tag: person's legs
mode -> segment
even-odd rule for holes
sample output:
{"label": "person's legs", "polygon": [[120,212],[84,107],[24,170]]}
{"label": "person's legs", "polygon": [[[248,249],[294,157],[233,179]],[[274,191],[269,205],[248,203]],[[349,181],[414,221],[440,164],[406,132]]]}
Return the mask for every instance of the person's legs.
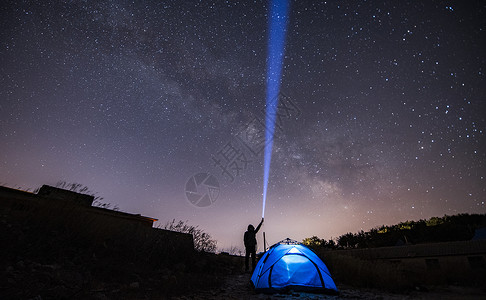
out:
{"label": "person's legs", "polygon": [[252,259],[252,269],[254,272],[256,265],[256,251],[252,251],[251,255]]}
{"label": "person's legs", "polygon": [[249,271],[249,257],[250,253],[249,249],[246,249],[245,258],[245,271]]}

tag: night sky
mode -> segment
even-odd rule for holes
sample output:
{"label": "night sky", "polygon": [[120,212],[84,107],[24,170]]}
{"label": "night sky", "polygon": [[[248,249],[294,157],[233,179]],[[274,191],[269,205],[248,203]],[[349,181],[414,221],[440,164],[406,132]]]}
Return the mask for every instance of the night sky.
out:
{"label": "night sky", "polygon": [[[268,3],[259,1],[112,1],[2,1],[0,15],[0,183],[12,187],[35,188],[43,184],[55,184],[60,180],[81,183],[123,211],[159,218],[161,225],[175,218],[200,226],[218,241],[219,250],[233,246],[243,249],[243,234],[248,224],[258,224],[262,212],[263,156],[259,139],[264,128],[268,19]],[[486,213],[485,123],[486,3],[482,1],[349,1],[341,2],[293,1],[290,8],[276,134],[274,142],[264,229],[270,244],[288,237],[299,240],[314,235],[327,239],[381,225],[461,213]],[[263,243],[259,234],[260,251]]]}

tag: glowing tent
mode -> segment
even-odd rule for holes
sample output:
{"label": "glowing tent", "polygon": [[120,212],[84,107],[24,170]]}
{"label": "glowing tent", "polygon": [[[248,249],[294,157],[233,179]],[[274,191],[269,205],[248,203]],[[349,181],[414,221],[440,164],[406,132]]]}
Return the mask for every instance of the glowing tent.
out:
{"label": "glowing tent", "polygon": [[312,250],[301,244],[287,238],[271,247],[261,258],[257,264],[253,273],[251,279],[256,291],[265,292],[276,292],[291,289],[295,291],[302,291],[323,292],[338,293],[337,288],[326,266],[322,261]]}

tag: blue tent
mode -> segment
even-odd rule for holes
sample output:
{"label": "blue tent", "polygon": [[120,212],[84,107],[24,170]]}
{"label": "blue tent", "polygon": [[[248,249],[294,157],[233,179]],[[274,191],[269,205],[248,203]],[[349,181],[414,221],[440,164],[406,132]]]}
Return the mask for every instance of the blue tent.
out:
{"label": "blue tent", "polygon": [[252,275],[251,279],[256,291],[265,292],[277,292],[281,290],[291,289],[301,291],[324,292],[338,293],[337,288],[326,266],[318,256],[311,250],[305,246],[289,239],[287,239],[272,246],[261,258],[257,264],[255,270]]}

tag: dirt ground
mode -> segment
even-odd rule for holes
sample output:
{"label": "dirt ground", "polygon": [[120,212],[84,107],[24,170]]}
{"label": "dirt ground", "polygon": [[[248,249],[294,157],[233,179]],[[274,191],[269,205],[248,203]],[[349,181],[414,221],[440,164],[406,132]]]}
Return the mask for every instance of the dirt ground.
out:
{"label": "dirt ground", "polygon": [[223,286],[218,289],[191,295],[174,298],[178,300],[221,299],[266,299],[270,300],[283,299],[299,299],[303,300],[326,299],[390,299],[394,300],[403,299],[462,299],[486,299],[486,293],[479,289],[464,287],[447,286],[449,287],[422,288],[416,291],[412,291],[406,294],[397,294],[371,289],[359,289],[338,285],[339,295],[327,295],[298,292],[292,292],[284,294],[277,294],[269,295],[256,293],[249,284],[250,274],[239,274],[228,276]]}

